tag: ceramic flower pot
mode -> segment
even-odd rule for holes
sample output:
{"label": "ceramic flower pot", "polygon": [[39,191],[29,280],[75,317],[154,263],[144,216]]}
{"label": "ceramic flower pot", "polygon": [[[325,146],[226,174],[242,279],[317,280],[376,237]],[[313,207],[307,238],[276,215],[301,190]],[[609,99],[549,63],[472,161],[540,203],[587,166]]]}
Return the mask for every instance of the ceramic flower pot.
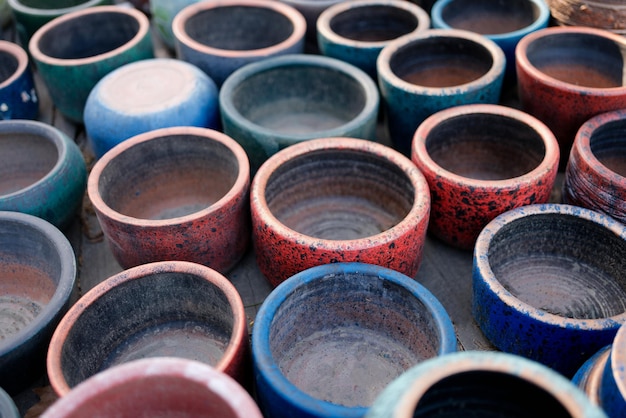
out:
{"label": "ceramic flower pot", "polygon": [[563,202],[605,213],[619,221],[626,224],[626,149],[620,139],[626,131],[626,109],[622,109],[595,116],[583,124],[576,136],[570,153],[563,186]]}
{"label": "ceramic flower pot", "polygon": [[0,211],[0,296],[0,387],[14,395],[24,390],[45,372],[45,357],[47,348],[54,330],[61,318],[68,309],[77,273],[75,255],[69,242],[62,232],[48,222],[34,216],[16,212]]}
{"label": "ceramic flower pot", "polygon": [[414,278],[420,265],[429,217],[430,195],[425,178],[409,160],[389,147],[369,141],[347,138],[322,138],[291,146],[271,157],[258,171],[251,186],[252,239],[259,269],[272,285],[276,286],[289,277],[305,269],[322,264],[353,261],[385,266]]}
{"label": "ceramic flower pot", "polygon": [[474,253],[472,313],[482,332],[500,350],[530,358],[546,365],[568,377],[572,377],[585,361],[600,349],[612,342],[620,326],[626,319],[626,265],[626,226],[603,214],[586,209],[562,204],[547,204],[521,207],[502,214],[487,225],[478,237]]}
{"label": "ceramic flower pot", "polygon": [[411,368],[387,386],[367,413],[366,418],[391,418],[475,416],[527,417],[532,416],[606,418],[606,414],[598,407],[589,401],[583,392],[561,375],[539,363],[506,353],[481,351],[466,351],[429,359]]}
{"label": "ceramic flower pot", "polygon": [[204,71],[220,86],[229,75],[239,68],[254,62],[281,55],[302,53],[304,49],[304,39],[306,24],[303,16],[294,8],[275,0],[225,0],[218,2],[201,2],[187,6],[174,17],[172,25],[177,57],[195,65]]}
{"label": "ceramic flower pot", "polygon": [[410,155],[412,138],[418,126],[429,116],[440,110],[465,104],[484,103],[495,104],[499,102],[506,62],[502,49],[490,39],[472,32],[453,29],[432,29],[417,34],[404,36],[392,41],[380,52],[377,62],[377,69],[382,100],[387,118],[387,126],[393,146],[406,155]]}
{"label": "ceramic flower pot", "polygon": [[263,303],[257,314],[252,333],[252,351],[258,401],[265,416],[280,417],[362,417],[374,400],[387,384],[412,366],[427,359],[451,353],[457,349],[455,332],[451,320],[440,303],[429,291],[414,280],[400,273],[383,267],[359,263],[335,263],[315,267],[294,275],[273,290]]}
{"label": "ceramic flower pot", "polygon": [[227,278],[212,269],[198,264],[180,261],[168,261],[146,264],[123,271],[103,281],[80,298],[61,320],[51,339],[47,357],[47,369],[49,381],[56,394],[62,397],[90,377],[118,365],[149,357],[175,357],[199,361],[229,375],[246,386],[250,377],[247,324],[242,300],[237,291]]}
{"label": "ceramic flower pot", "polygon": [[484,105],[479,104],[453,107],[436,113],[428,118],[417,128],[412,145],[412,160],[427,179],[431,194],[431,208],[429,231],[447,244],[463,249],[471,250],[481,230],[494,218],[504,212],[523,205],[548,202],[556,179],[559,161],[559,146],[552,132],[539,120],[519,110],[499,105]]}
{"label": "ceramic flower pot", "polygon": [[622,35],[626,35],[626,9],[624,3],[620,0],[546,0],[550,7],[551,13],[556,23],[563,26],[579,26],[592,27],[611,31]]}
{"label": "ceramic flower pot", "polygon": [[[522,109],[540,119],[552,130],[560,144],[562,156],[568,156],[576,134],[581,125],[595,115],[617,109],[626,108],[626,85],[623,79],[624,60],[622,51],[626,48],[626,38],[604,30],[582,27],[551,27],[536,31],[526,36],[520,41],[516,50],[517,77],[520,101]],[[560,170],[564,171],[568,158],[562,158]]]}
{"label": "ceramic flower pot", "polygon": [[610,417],[622,417],[626,416],[626,325],[622,325],[618,331],[612,344],[602,372],[601,385],[599,396],[600,404]]}
{"label": "ceramic flower pot", "polygon": [[298,54],[272,58],[240,68],[227,79],[220,91],[220,108],[223,130],[242,145],[249,156],[253,174],[262,163],[278,151],[291,145],[317,138],[334,137],[351,137],[375,140],[379,100],[378,89],[370,77],[357,67],[333,58],[304,54]]}
{"label": "ceramic flower pot", "polygon": [[200,0],[150,0],[150,11],[152,23],[158,35],[168,49],[169,48],[173,52],[175,48],[175,39],[172,30],[172,23],[175,15],[187,6],[198,2]]}
{"label": "ceramic flower pot", "polygon": [[76,144],[58,129],[38,121],[21,120],[0,121],[0,210],[17,211],[37,216],[64,230],[72,223],[82,202],[86,187],[87,175],[86,165],[81,152]]}
{"label": "ceramic flower pot", "polygon": [[376,61],[381,50],[392,40],[404,35],[416,33],[428,29],[430,25],[430,17],[422,8],[408,1],[394,0],[357,0],[347,2],[343,1],[332,5],[321,13],[317,20],[317,40],[320,52],[324,55],[342,60],[356,66],[370,75],[375,81],[377,80]]}
{"label": "ceramic flower pot", "polygon": [[220,132],[204,128],[182,126],[153,130],[126,140],[107,152],[94,166],[88,178],[87,190],[103,232],[118,263],[125,268],[155,261],[182,260],[203,264],[222,272],[230,270],[247,250],[250,238],[249,193],[250,178],[249,165],[245,152],[235,141]]}
{"label": "ceramic flower pot", "polygon": [[109,368],[87,379],[57,401],[43,413],[42,418],[70,418],[114,416],[120,418],[130,418],[144,416],[174,416],[182,418],[207,417],[240,418],[261,418],[262,416],[254,400],[242,386],[228,375],[198,361],[169,357],[155,357],[137,360]]}
{"label": "ceramic flower pot", "polygon": [[28,46],[31,56],[56,108],[72,122],[83,123],[83,112],[89,93],[99,80],[114,69],[131,62],[154,57],[150,31],[150,22],[146,15],[136,9],[113,6],[98,6],[71,12],[54,19],[42,26],[32,37]]}
{"label": "ceramic flower pot", "polygon": [[84,124],[95,154],[99,158],[116,145],[125,140],[142,133],[161,128],[177,126],[195,126],[215,129],[219,128],[218,89],[214,82],[203,72],[193,65],[179,60],[164,58],[140,60],[124,65],[108,74],[97,83],[88,96],[84,111]]}
{"label": "ceramic flower pot", "polygon": [[0,41],[0,120],[17,119],[37,119],[39,111],[39,101],[29,61],[28,55],[25,50],[18,45],[8,41]]}

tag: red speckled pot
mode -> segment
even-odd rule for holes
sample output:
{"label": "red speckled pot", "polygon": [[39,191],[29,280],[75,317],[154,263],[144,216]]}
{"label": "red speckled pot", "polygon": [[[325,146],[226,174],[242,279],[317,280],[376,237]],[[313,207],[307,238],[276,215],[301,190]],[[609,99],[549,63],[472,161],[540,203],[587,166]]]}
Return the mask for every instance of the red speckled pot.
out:
{"label": "red speckled pot", "polygon": [[412,277],[417,273],[421,260],[430,211],[430,196],[425,178],[409,159],[389,147],[366,140],[334,137],[310,140],[288,147],[274,155],[262,165],[254,178],[251,188],[252,237],[260,270],[274,287],[294,274],[311,267],[328,263],[355,261],[387,267]]}
{"label": "red speckled pot", "polygon": [[[626,107],[626,86],[624,78],[626,38],[605,30],[579,26],[577,27],[551,27],[534,32],[522,38],[516,49],[516,61],[518,88],[522,109],[540,119],[552,130],[560,144],[562,156],[568,156],[577,131],[585,121],[597,114]],[[560,169],[564,171],[567,159],[562,158]]]}
{"label": "red speckled pot", "polygon": [[480,232],[486,224],[498,215],[513,208],[534,203],[545,203],[549,199],[557,173],[559,158],[559,148],[555,137],[545,125],[534,117],[515,109],[498,105],[466,105],[451,108],[432,115],[419,126],[414,136],[412,147],[412,159],[427,179],[431,192],[431,214],[429,229],[431,233],[450,245],[464,249],[472,249]]}
{"label": "red speckled pot", "polygon": [[204,264],[223,273],[231,269],[247,250],[250,235],[249,200],[250,167],[248,159],[242,147],[231,138],[214,130],[195,127],[174,127],[149,131],[122,142],[105,154],[94,166],[89,176],[87,189],[103,231],[119,264],[124,268],[155,261],[182,260]]}
{"label": "red speckled pot", "polygon": [[598,115],[585,122],[578,132],[573,145],[566,170],[563,188],[563,202],[583,207],[602,212],[626,224],[626,143],[623,139],[626,135],[626,109],[623,109]]}

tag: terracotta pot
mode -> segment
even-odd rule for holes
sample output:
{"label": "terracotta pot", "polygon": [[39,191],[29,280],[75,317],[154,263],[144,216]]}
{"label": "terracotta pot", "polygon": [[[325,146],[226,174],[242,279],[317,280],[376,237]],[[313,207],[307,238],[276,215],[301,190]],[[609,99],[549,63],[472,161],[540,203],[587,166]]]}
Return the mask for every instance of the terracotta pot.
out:
{"label": "terracotta pot", "polygon": [[626,35],[626,5],[620,0],[546,0],[550,7],[552,16],[557,24],[565,26],[580,26],[593,27],[611,31],[622,35]]}
{"label": "terracotta pot", "polygon": [[585,361],[600,349],[612,342],[621,324],[626,321],[626,226],[603,214],[579,207],[560,204],[524,206],[507,212],[497,217],[484,228],[477,240],[474,253],[472,313],[477,323],[484,334],[499,350],[524,356],[544,364],[568,377],[572,377]]}
{"label": "terracotta pot", "polygon": [[431,211],[429,229],[431,233],[448,244],[463,249],[472,249],[477,238],[484,226],[499,214],[520,206],[536,203],[545,203],[549,200],[556,178],[559,160],[559,146],[553,134],[542,122],[523,112],[505,106],[477,104],[453,107],[436,113],[427,119],[417,128],[412,145],[412,160],[427,179],[431,194]]}
{"label": "terracotta pot", "polygon": [[175,416],[180,418],[209,417],[238,418],[261,418],[262,416],[252,397],[231,377],[205,364],[192,360],[168,357],[155,357],[137,360],[110,368],[87,379],[57,401],[43,413],[42,418],[62,418],[103,417],[133,418],[144,416]]}
{"label": "terracotta pot", "polygon": [[252,334],[252,352],[258,400],[262,410],[269,417],[361,417],[386,385],[410,367],[435,356],[447,355],[457,349],[456,337],[451,320],[441,304],[429,291],[411,278],[390,269],[361,263],[334,263],[311,268],[292,276],[271,292],[257,313]]}
{"label": "terracotta pot", "polygon": [[605,213],[619,221],[626,224],[626,148],[621,140],[626,129],[626,108],[598,115],[585,122],[577,133],[570,153],[563,186],[563,202]]}
{"label": "terracotta pot", "polygon": [[180,126],[149,131],[124,141],[105,154],[94,166],[88,178],[87,191],[103,231],[115,258],[124,269],[153,261],[182,260],[203,264],[224,273],[231,269],[247,250],[250,239],[249,195],[250,179],[249,163],[244,150],[232,139],[218,131],[202,128]]}
{"label": "terracotta pot", "polygon": [[[604,30],[581,27],[552,27],[536,31],[526,36],[520,41],[516,50],[517,77],[520,101],[522,109],[540,119],[552,130],[560,144],[562,156],[568,156],[577,131],[589,119],[598,114],[617,109],[626,108],[626,86],[623,79],[623,51],[626,47],[626,38]],[[560,170],[564,171],[568,158],[562,158]]]}
{"label": "terracotta pot", "polygon": [[0,120],[15,119],[36,119],[39,112],[39,101],[30,65],[28,56],[25,50],[18,45],[8,41],[0,41]]}
{"label": "terracotta pot", "polygon": [[322,138],[291,146],[273,156],[262,166],[253,180],[251,188],[252,237],[259,269],[273,286],[301,271],[314,266],[341,261],[355,261],[385,266],[414,278],[420,265],[429,216],[430,196],[425,178],[408,159],[390,148],[370,141],[348,138]]}
{"label": "terracotta pot", "polygon": [[210,268],[193,263],[177,261],[147,264],[123,271],[98,284],[78,300],[63,318],[53,334],[48,351],[47,362],[48,378],[53,389],[61,397],[90,377],[109,368],[138,359],[163,356],[183,358],[203,362],[229,375],[247,387],[250,377],[250,367],[247,324],[242,300],[237,291],[227,278]]}
{"label": "terracotta pot", "polygon": [[13,395],[19,393],[33,383],[45,370],[45,355],[52,334],[59,321],[68,309],[77,273],[75,255],[69,242],[62,232],[48,222],[34,216],[15,212],[0,211],[0,296],[0,387]]}

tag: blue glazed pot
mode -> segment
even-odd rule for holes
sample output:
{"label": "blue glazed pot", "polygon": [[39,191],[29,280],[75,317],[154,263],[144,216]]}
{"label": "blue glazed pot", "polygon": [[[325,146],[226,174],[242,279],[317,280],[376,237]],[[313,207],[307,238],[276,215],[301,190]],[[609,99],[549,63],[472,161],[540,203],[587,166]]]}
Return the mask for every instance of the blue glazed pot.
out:
{"label": "blue glazed pot", "polygon": [[153,26],[156,30],[158,35],[168,48],[173,51],[175,47],[175,39],[172,30],[172,23],[175,15],[187,6],[198,2],[200,0],[150,0],[150,13]]}
{"label": "blue glazed pot", "polygon": [[258,401],[265,415],[275,417],[362,417],[375,398],[386,385],[414,364],[429,358],[453,352],[457,349],[456,337],[451,320],[441,304],[428,290],[409,277],[390,269],[364,263],[334,263],[314,267],[292,276],[273,290],[263,303],[256,317],[252,333],[252,353]]}
{"label": "blue glazed pot", "polygon": [[0,41],[0,120],[15,119],[36,119],[39,112],[39,101],[30,66],[28,56],[25,50],[18,45],[7,41]]}
{"label": "blue glazed pot", "polygon": [[626,417],[626,324],[621,326],[614,340],[602,373],[600,392],[599,394],[600,404],[611,418],[621,418]]}
{"label": "blue glazed pot", "polygon": [[604,346],[611,344],[620,326],[626,319],[626,226],[605,215],[586,209],[562,204],[527,205],[507,212],[493,219],[480,233],[474,249],[472,313],[484,335],[500,350],[524,356],[544,364],[571,378],[585,361]]}
{"label": "blue glazed pot", "polygon": [[86,165],[79,147],[58,129],[38,121],[13,120],[0,122],[0,206],[0,210],[23,212],[42,218],[61,229],[65,229],[75,219],[76,213],[81,204],[86,187],[87,175]]}

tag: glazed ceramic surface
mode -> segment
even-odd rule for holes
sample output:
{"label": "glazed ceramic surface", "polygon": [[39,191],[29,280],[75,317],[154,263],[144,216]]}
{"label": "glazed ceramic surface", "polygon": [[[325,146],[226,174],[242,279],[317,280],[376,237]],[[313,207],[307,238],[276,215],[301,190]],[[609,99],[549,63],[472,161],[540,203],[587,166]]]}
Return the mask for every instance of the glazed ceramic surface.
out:
{"label": "glazed ceramic surface", "polygon": [[198,2],[200,0],[150,0],[150,8],[151,18],[153,25],[156,30],[158,35],[164,43],[169,49],[174,50],[175,46],[175,39],[172,30],[172,23],[175,15],[187,6]]}
{"label": "glazed ceramic surface", "polygon": [[440,110],[464,104],[485,103],[495,104],[499,102],[506,62],[502,49],[494,42],[481,35],[468,31],[452,29],[431,29],[417,34],[404,36],[391,42],[380,52],[377,62],[377,69],[382,100],[387,117],[387,125],[393,146],[406,155],[410,155],[411,142],[416,129],[426,118]]}
{"label": "glazed ceramic surface", "polygon": [[233,377],[243,384],[247,384],[250,372],[247,325],[242,301],[237,291],[227,278],[210,268],[193,263],[177,261],[146,264],[120,272],[97,285],[78,300],[59,324],[52,337],[48,351],[47,364],[48,378],[53,389],[61,397],[90,377],[114,366],[149,357],[176,357],[203,362]]}
{"label": "glazed ceramic surface", "polygon": [[275,0],[223,0],[219,2],[201,2],[186,7],[177,14],[172,23],[172,30],[175,38],[176,54],[178,58],[189,62],[197,66],[205,72],[220,86],[231,73],[248,64],[272,57],[290,54],[298,54],[304,52],[304,39],[306,24],[303,17],[296,9]]}
{"label": "glazed ceramic surface", "polygon": [[220,91],[220,107],[223,131],[241,144],[249,156],[253,174],[265,160],[280,150],[294,144],[316,138],[333,137],[353,137],[373,140],[376,136],[379,95],[376,85],[368,75],[356,67],[333,58],[303,54],[272,58],[240,68],[227,79]]}
{"label": "glazed ceramic surface", "polygon": [[216,85],[205,73],[191,64],[173,59],[161,58],[157,59],[147,59],[127,64],[109,73],[94,86],[87,99],[84,111],[85,128],[90,139],[97,158],[121,142],[136,135],[156,129],[175,126],[193,126],[217,129],[219,125],[218,92]]}
{"label": "glazed ceramic surface", "polygon": [[275,289],[265,300],[256,316],[252,334],[252,350],[258,399],[262,410],[269,417],[361,417],[386,385],[406,370],[424,360],[456,351],[456,337],[449,316],[436,298],[425,288],[412,279],[395,271],[377,266],[358,263],[334,263],[311,268],[291,277]]}
{"label": "glazed ceramic surface", "polygon": [[27,53],[18,45],[8,41],[0,41],[0,120],[17,119],[36,119],[39,112],[39,101]]}
{"label": "glazed ceramic surface", "polygon": [[572,382],[582,389],[593,404],[600,405],[601,402],[599,397],[602,377],[608,356],[609,356],[612,345],[607,345],[601,349],[591,357],[580,367],[572,378]]}
{"label": "glazed ceramic surface", "polygon": [[34,34],[29,44],[29,50],[33,60],[54,104],[63,115],[75,123],[83,123],[83,112],[89,93],[100,79],[113,70],[131,62],[154,57],[150,29],[150,22],[146,15],[136,9],[113,6],[98,6],[66,14],[47,23]]}
{"label": "glazed ceramic surface", "polygon": [[472,311],[474,318],[484,334],[498,349],[536,360],[569,377],[573,376],[585,361],[603,347],[611,343],[620,326],[626,319],[626,227],[608,216],[583,208],[561,204],[523,206],[502,214],[487,225],[477,239],[474,254]]}
{"label": "glazed ceramic surface", "polygon": [[523,205],[548,202],[554,185],[559,163],[559,145],[552,132],[539,120],[521,111],[500,105],[466,105],[454,107],[438,112],[427,119],[417,128],[412,145],[412,160],[427,179],[431,193],[431,211],[429,225],[430,232],[448,244],[471,251],[479,234],[486,224],[501,213]]}
{"label": "glazed ceramic surface", "polygon": [[311,267],[327,263],[355,261],[385,266],[414,278],[421,262],[430,209],[430,196],[426,180],[409,159],[390,148],[370,141],[348,138],[322,138],[294,145],[276,154],[263,165],[254,178],[251,188],[252,238],[259,269],[274,287],[294,274]]}
{"label": "glazed ceramic surface", "polygon": [[306,51],[310,53],[315,53],[319,52],[317,48],[317,29],[316,22],[322,12],[329,7],[335,4],[345,1],[346,0],[278,0],[296,9],[302,14],[306,21]]}
{"label": "glazed ceramic surface", "polygon": [[557,24],[564,26],[582,26],[598,28],[614,32],[622,35],[626,35],[626,7],[622,0],[546,0],[550,7],[552,16]]}
{"label": "glazed ceramic surface", "polygon": [[599,393],[600,403],[610,417],[626,417],[626,325],[622,325],[617,333],[613,342],[602,373],[600,393]]}
{"label": "glazed ceramic surface", "polygon": [[52,333],[69,306],[70,297],[73,290],[77,272],[75,256],[69,241],[58,229],[48,222],[34,216],[16,212],[0,211],[0,387],[14,395],[25,389],[41,376],[45,368],[45,355]]}
{"label": "glazed ceramic surface", "polygon": [[87,175],[86,165],[79,147],[60,130],[42,122],[25,120],[13,120],[9,121],[0,121],[0,210],[18,211],[40,217],[62,229],[67,228],[74,219],[82,202],[86,187]]}
{"label": "glazed ceramic surface", "polygon": [[4,418],[22,418],[13,399],[0,387],[0,416]]}

